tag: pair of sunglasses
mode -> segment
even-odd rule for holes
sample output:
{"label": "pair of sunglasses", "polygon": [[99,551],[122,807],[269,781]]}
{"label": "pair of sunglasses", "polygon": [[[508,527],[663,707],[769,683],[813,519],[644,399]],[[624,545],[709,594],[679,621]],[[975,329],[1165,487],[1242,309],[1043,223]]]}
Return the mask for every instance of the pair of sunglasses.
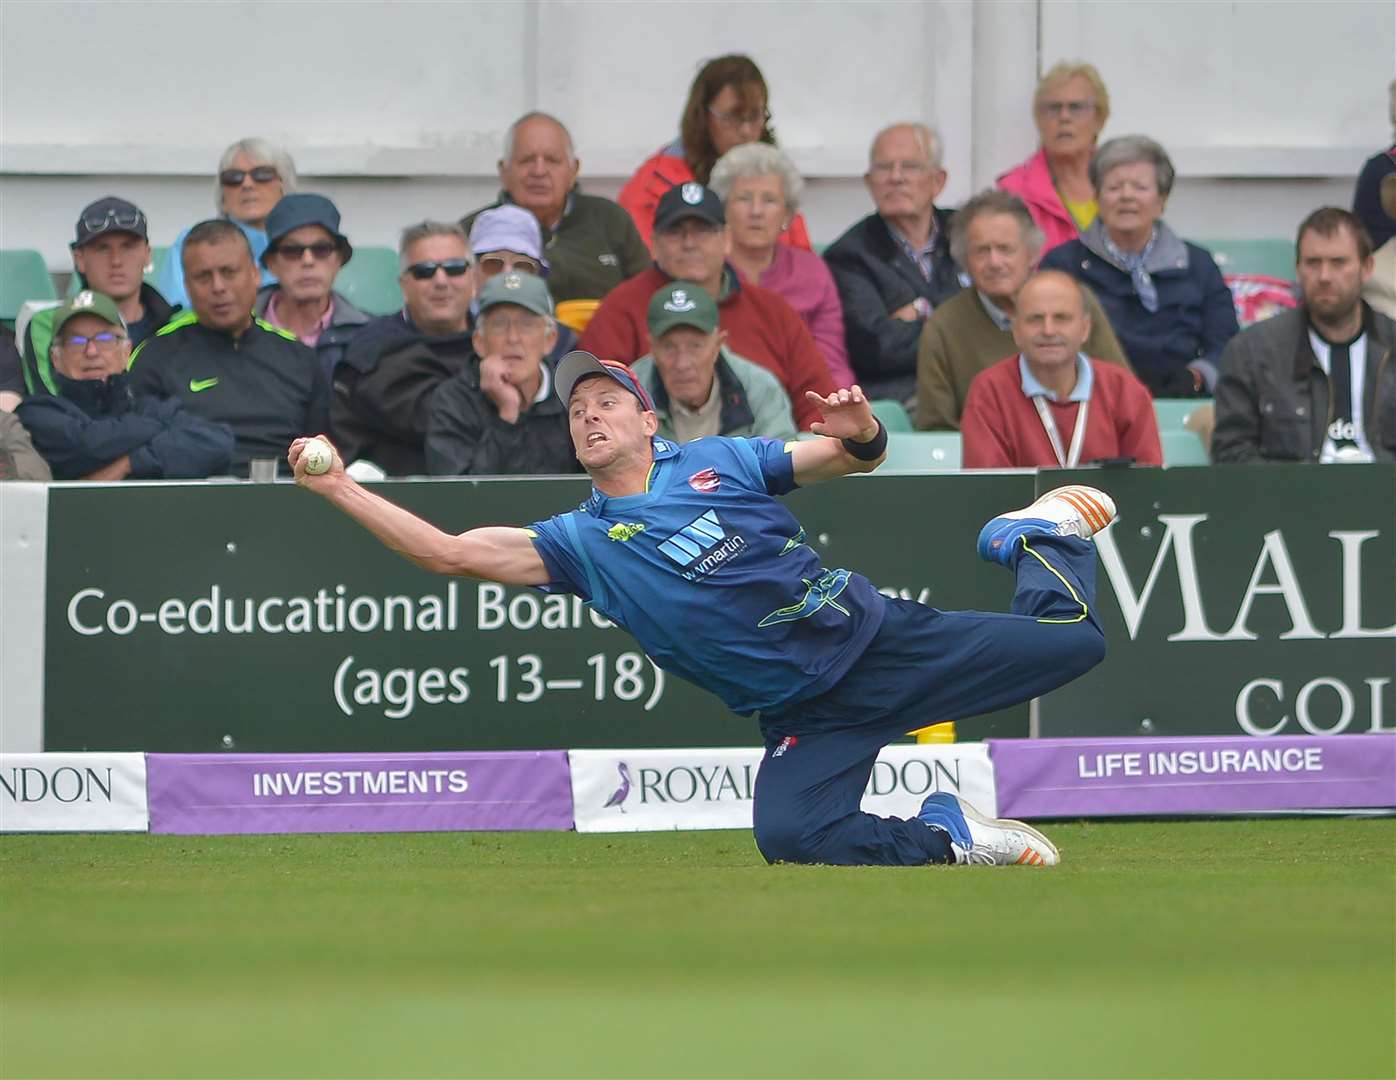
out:
{"label": "pair of sunglasses", "polygon": [[488,276],[493,276],[508,270],[512,270],[537,276],[541,271],[541,266],[533,259],[524,257],[514,258],[508,258],[501,256],[492,255],[479,258],[479,264],[483,272]]}
{"label": "pair of sunglasses", "polygon": [[103,217],[92,216],[83,218],[83,225],[88,232],[95,233],[105,231],[110,223],[114,228],[124,230],[139,230],[145,227],[145,216],[140,210],[128,211],[108,209]]}
{"label": "pair of sunglasses", "polygon": [[442,270],[450,277],[458,277],[466,273],[470,267],[469,261],[465,259],[453,259],[441,261],[427,261],[410,264],[405,271],[417,280],[427,280],[433,278],[436,274],[438,269]]}
{"label": "pair of sunglasses", "polygon": [[281,179],[275,167],[268,165],[260,165],[249,170],[235,169],[226,169],[219,174],[219,179],[222,186],[235,187],[242,185],[245,179],[250,175],[255,182],[260,184],[269,183]]}
{"label": "pair of sunglasses", "polygon": [[306,251],[310,252],[315,261],[323,261],[327,259],[338,250],[334,243],[321,241],[311,244],[300,244],[290,243],[277,245],[274,249],[275,253],[293,261],[301,261]]}

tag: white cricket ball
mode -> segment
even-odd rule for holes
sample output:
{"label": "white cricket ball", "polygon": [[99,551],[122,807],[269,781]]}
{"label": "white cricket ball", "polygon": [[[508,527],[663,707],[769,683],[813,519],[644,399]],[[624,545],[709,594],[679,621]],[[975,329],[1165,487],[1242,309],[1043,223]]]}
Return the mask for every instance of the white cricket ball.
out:
{"label": "white cricket ball", "polygon": [[327,472],[333,462],[334,454],[332,447],[325,440],[313,438],[307,441],[303,448],[301,457],[305,464],[306,472],[313,475],[318,475]]}

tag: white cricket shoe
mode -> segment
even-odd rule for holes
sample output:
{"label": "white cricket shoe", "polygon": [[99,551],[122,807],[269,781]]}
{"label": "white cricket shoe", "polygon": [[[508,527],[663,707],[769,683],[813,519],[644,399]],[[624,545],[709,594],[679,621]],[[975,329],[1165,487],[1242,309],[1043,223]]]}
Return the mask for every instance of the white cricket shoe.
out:
{"label": "white cricket shoe", "polygon": [[1010,567],[1020,539],[1036,535],[1068,536],[1089,539],[1113,523],[1117,509],[1110,496],[1097,488],[1081,485],[1069,485],[1047,492],[1025,508],[1000,515],[990,520],[982,529],[978,539],[978,552],[981,558]]}
{"label": "white cricket shoe", "polygon": [[972,843],[968,849],[952,841],[952,849],[959,865],[1006,865],[1055,866],[1060,860],[1058,850],[1044,835],[1025,823],[1017,820],[989,818],[981,814],[962,798],[954,796],[964,817]]}

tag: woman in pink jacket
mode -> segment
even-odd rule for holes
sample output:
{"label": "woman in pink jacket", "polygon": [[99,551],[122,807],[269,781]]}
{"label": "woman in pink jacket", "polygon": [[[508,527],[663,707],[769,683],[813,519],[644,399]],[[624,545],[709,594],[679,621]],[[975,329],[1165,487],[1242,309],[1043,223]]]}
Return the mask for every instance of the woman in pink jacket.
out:
{"label": "woman in pink jacket", "polygon": [[1094,221],[1098,210],[1089,174],[1089,164],[1109,114],[1109,95],[1097,70],[1090,63],[1060,62],[1041,79],[1034,94],[1034,117],[1040,136],[1040,148],[1031,158],[999,177],[997,186],[1022,198],[1045,237],[1042,253],[1076,237]]}

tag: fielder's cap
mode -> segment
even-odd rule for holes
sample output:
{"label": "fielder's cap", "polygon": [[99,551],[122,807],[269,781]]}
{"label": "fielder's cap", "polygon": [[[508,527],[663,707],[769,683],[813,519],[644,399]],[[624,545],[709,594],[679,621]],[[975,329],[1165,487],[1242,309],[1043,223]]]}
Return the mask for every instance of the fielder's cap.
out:
{"label": "fielder's cap", "polygon": [[69,247],[75,249],[104,234],[115,232],[128,233],[148,241],[147,221],[143,212],[131,202],[114,196],[108,196],[91,203],[81,213],[75,227],[75,239]]}
{"label": "fielder's cap", "polygon": [[627,366],[616,361],[600,360],[589,352],[575,350],[563,357],[557,368],[555,385],[558,396],[564,405],[568,404],[574,388],[583,379],[598,375],[613,379],[638,398],[646,411],[654,411],[655,407],[648,393]]}
{"label": "fielder's cap", "polygon": [[543,240],[539,223],[532,213],[512,203],[481,211],[476,217],[469,233],[470,244],[477,257],[489,253],[505,251],[527,256],[539,262],[545,275],[551,269],[543,254]]}
{"label": "fielder's cap", "polygon": [[86,289],[79,292],[55,311],[52,326],[52,337],[56,340],[65,324],[77,315],[93,315],[112,325],[125,330],[125,325],[116,302],[104,293]]}
{"label": "fielder's cap", "polygon": [[325,196],[311,193],[294,193],[283,196],[272,209],[266,220],[268,243],[260,259],[265,266],[267,256],[288,233],[305,226],[319,226],[326,230],[339,248],[342,264],[347,264],[352,257],[353,251],[350,242],[340,231],[341,216],[335,204]]}
{"label": "fielder's cap", "polygon": [[715,303],[704,287],[687,281],[677,280],[662,287],[654,294],[648,306],[647,321],[652,340],[657,340],[670,329],[679,326],[690,326],[704,333],[711,333],[719,325],[719,314]]}
{"label": "fielder's cap", "polygon": [[503,304],[512,304],[526,309],[538,315],[551,317],[554,313],[552,300],[546,284],[542,279],[532,274],[515,271],[506,271],[487,280],[479,295],[478,310],[482,315],[492,307]]}
{"label": "fielder's cap", "polygon": [[685,218],[696,218],[718,226],[725,225],[725,214],[722,202],[714,192],[700,183],[694,181],[675,185],[660,199],[655,213],[654,228],[660,231],[666,230]]}

